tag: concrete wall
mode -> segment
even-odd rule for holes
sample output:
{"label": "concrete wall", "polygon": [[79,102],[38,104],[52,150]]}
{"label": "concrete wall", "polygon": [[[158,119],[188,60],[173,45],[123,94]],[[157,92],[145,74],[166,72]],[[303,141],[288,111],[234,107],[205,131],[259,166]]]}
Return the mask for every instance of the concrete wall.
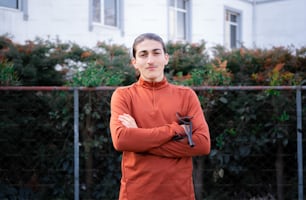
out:
{"label": "concrete wall", "polygon": [[306,45],[306,5],[306,0],[281,0],[283,1],[272,2],[263,4],[259,4],[256,9],[257,10],[256,19],[256,25],[257,29],[255,39],[258,47],[266,47],[268,48],[272,46],[287,46],[292,45],[296,47],[301,47]]}
{"label": "concrete wall", "polygon": [[[14,36],[14,41],[21,43],[28,39],[33,40],[38,36],[44,39],[67,41],[76,42],[83,46],[92,47],[99,41],[105,41],[109,43],[124,44],[130,47],[135,37],[141,33],[146,32],[155,32],[159,34],[167,41],[168,39],[168,0],[162,0],[147,1],[139,0],[122,0],[123,4],[121,23],[122,29],[94,24],[96,25],[91,26],[89,12],[90,9],[89,0],[50,0],[46,1],[38,0],[27,0],[28,7],[26,12],[10,9],[0,7],[0,35],[8,33]],[[306,32],[306,15],[304,11],[306,7],[306,0],[267,0],[266,3],[258,3],[254,10],[251,2],[246,0],[191,0],[191,42],[206,41],[208,48],[217,44],[224,44],[224,24],[225,9],[230,8],[240,13],[242,18],[241,24],[242,40],[243,45],[251,48],[255,45],[261,47],[267,47],[275,45],[287,45],[292,44],[298,46],[306,46],[306,40],[304,36]],[[28,18],[25,17],[25,13],[28,13]]]}
{"label": "concrete wall", "polygon": [[157,33],[166,41],[168,38],[167,32],[168,33],[168,2],[165,0],[144,1],[140,0],[125,0],[124,3],[124,33],[125,41],[124,39],[125,44],[129,47],[131,46],[134,39],[136,37],[140,34],[146,32],[152,32]]}
{"label": "concrete wall", "polygon": [[239,12],[241,15],[242,20],[241,25],[242,38],[241,38],[244,45],[250,47],[252,44],[252,8],[251,4],[240,1],[217,0],[213,1],[209,0],[193,0],[194,4],[193,9],[193,41],[196,42],[202,40],[207,41],[207,46],[209,47],[217,45],[224,45],[225,13],[225,9],[230,9]]}

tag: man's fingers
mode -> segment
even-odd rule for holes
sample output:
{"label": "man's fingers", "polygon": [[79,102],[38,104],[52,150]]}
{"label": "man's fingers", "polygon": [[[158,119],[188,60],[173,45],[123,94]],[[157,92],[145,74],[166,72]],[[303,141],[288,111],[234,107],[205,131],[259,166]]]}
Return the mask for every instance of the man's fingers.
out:
{"label": "man's fingers", "polygon": [[121,123],[125,126],[129,128],[137,128],[137,125],[133,117],[128,114],[121,114],[123,115],[119,115],[118,120],[122,122]]}
{"label": "man's fingers", "polygon": [[129,120],[134,119],[128,114],[121,114],[123,115],[119,115],[119,120]]}

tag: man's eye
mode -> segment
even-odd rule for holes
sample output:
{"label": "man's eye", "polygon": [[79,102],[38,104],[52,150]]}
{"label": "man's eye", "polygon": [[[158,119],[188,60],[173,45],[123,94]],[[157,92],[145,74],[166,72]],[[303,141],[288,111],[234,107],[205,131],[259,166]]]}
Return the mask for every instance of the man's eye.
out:
{"label": "man's eye", "polygon": [[143,57],[147,56],[147,53],[141,53],[140,52],[139,57]]}

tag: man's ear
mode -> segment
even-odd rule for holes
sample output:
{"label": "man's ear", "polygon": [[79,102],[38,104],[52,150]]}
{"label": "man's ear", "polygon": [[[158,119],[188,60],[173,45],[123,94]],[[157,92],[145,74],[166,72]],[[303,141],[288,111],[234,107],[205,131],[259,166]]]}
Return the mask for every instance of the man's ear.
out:
{"label": "man's ear", "polygon": [[133,65],[135,69],[137,69],[136,64],[136,59],[134,58],[131,59],[131,64]]}
{"label": "man's ear", "polygon": [[166,59],[165,65],[167,65],[169,61],[169,54],[167,52],[165,55],[165,61]]}

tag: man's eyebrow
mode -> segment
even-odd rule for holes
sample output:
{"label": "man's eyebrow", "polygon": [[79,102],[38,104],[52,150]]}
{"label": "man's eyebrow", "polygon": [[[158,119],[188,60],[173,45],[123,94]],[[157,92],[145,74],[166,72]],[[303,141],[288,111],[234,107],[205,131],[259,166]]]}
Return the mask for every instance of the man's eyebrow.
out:
{"label": "man's eyebrow", "polygon": [[156,49],[151,50],[153,51],[162,51],[162,49],[160,48],[156,48]]}
{"label": "man's eyebrow", "polygon": [[156,52],[157,51],[162,51],[162,49],[160,48],[154,48],[156,49],[148,50],[141,50],[137,53],[146,53],[150,51]]}
{"label": "man's eyebrow", "polygon": [[137,53],[143,53],[148,52],[148,50],[141,50]]}

